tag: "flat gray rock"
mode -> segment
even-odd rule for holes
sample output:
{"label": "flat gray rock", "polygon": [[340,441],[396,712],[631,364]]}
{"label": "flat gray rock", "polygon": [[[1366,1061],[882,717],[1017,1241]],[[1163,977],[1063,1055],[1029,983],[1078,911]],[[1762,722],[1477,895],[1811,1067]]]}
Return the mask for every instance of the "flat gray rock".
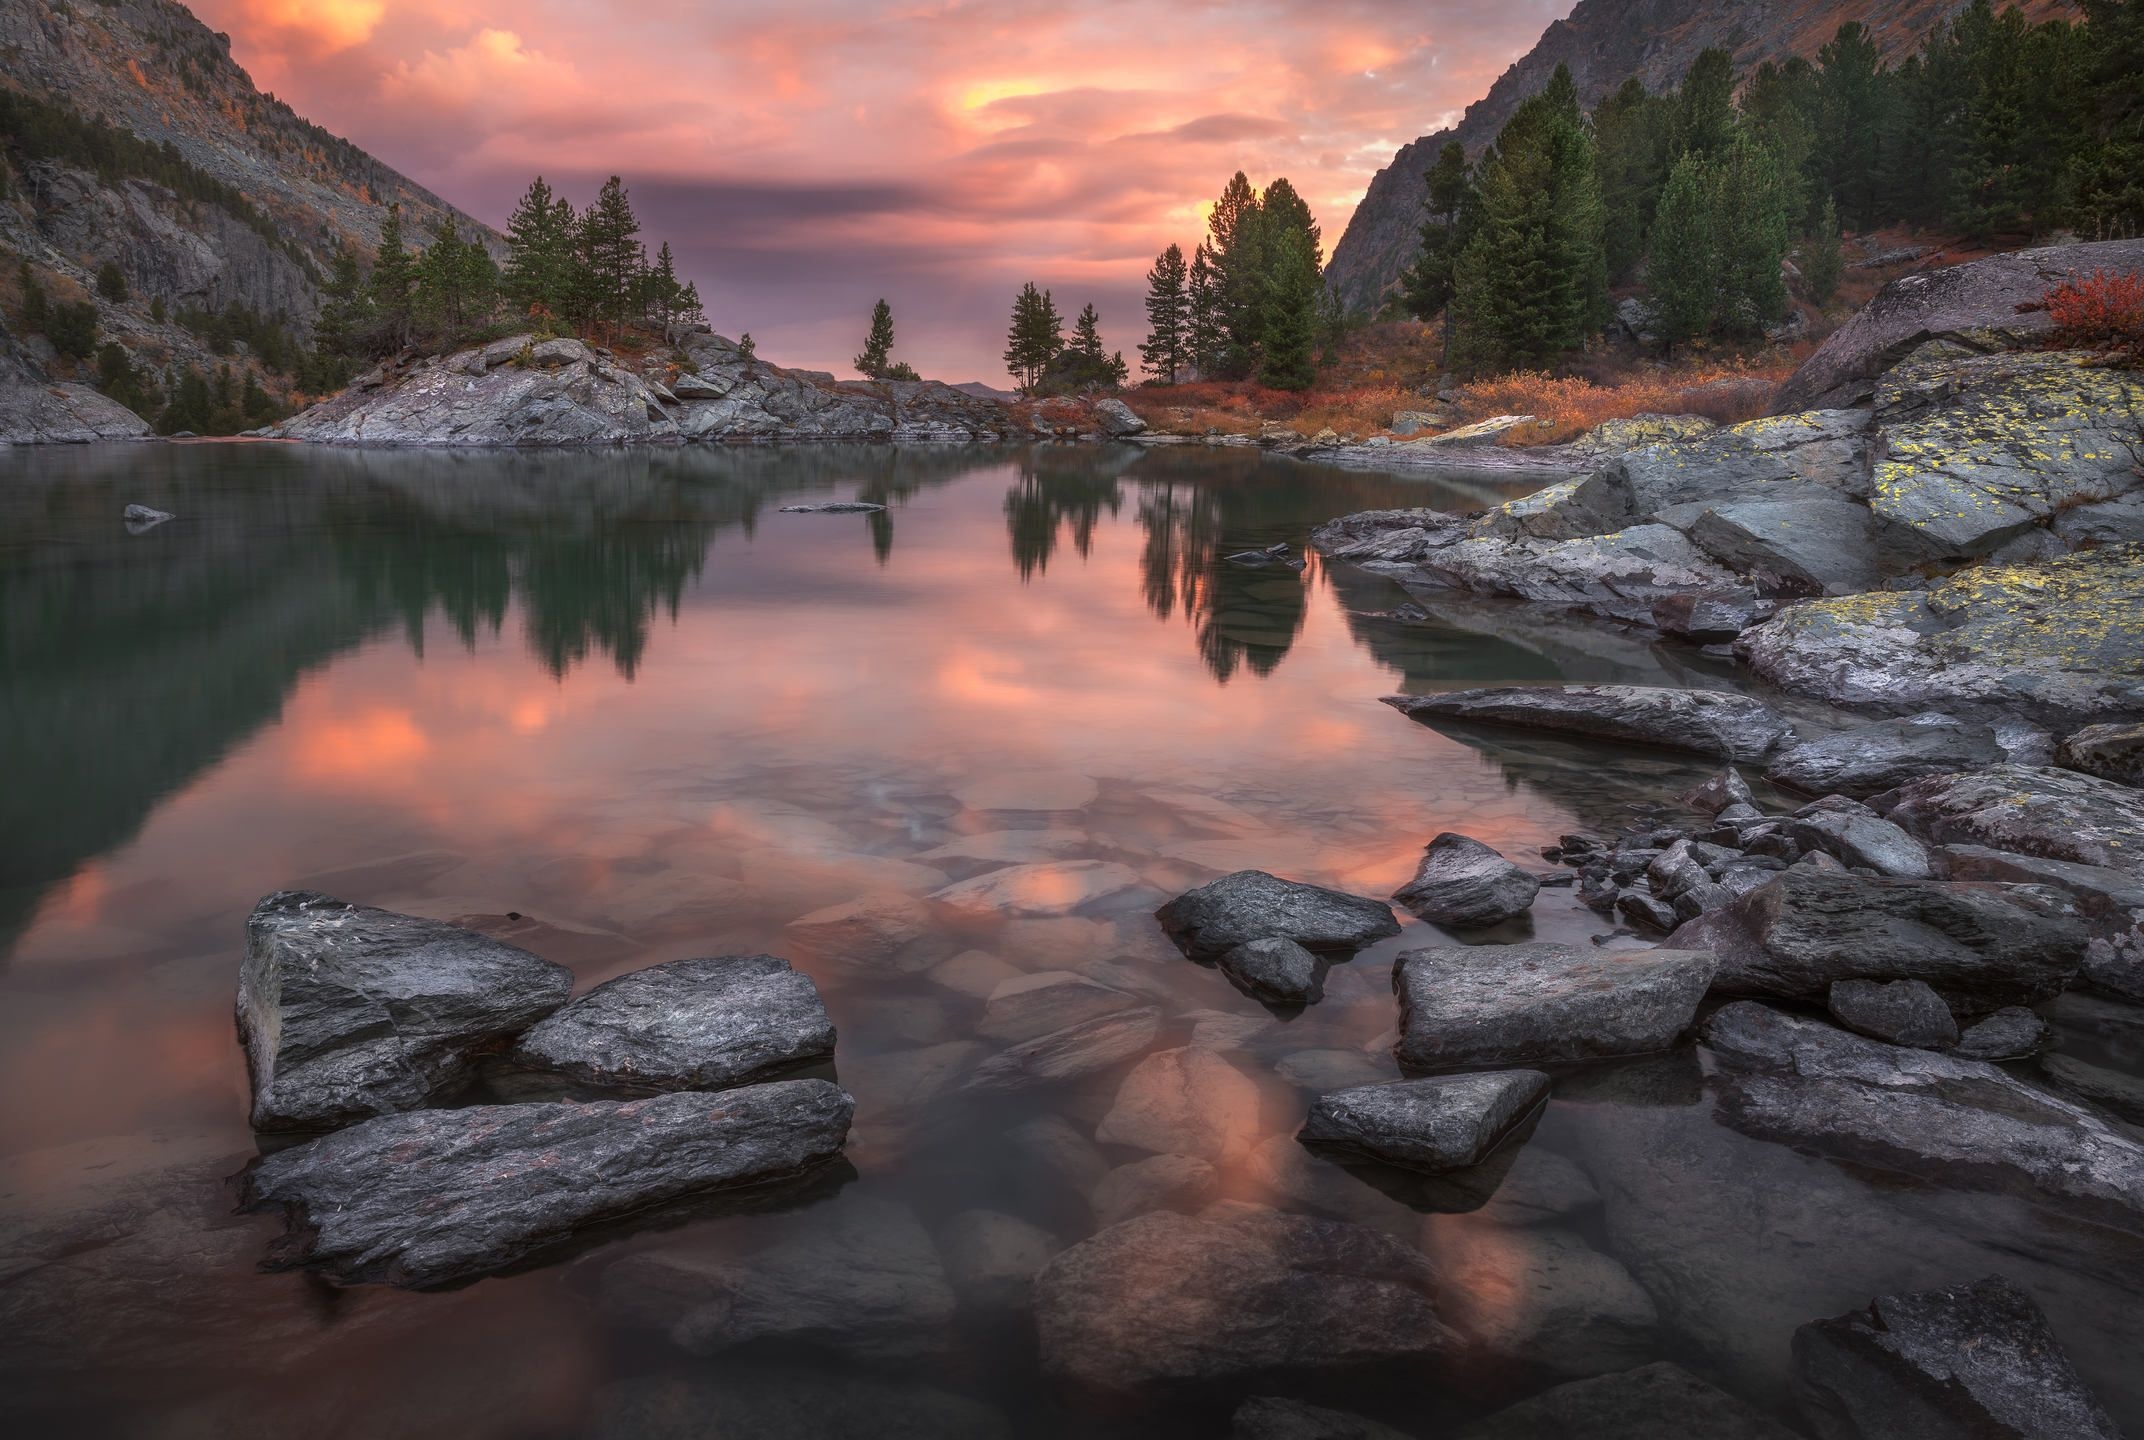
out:
{"label": "flat gray rock", "polygon": [[1297,1138],[1314,1146],[1432,1174],[1465,1168],[1481,1161],[1547,1098],[1550,1079],[1536,1070],[1441,1076],[1346,1088],[1316,1098]]}
{"label": "flat gray rock", "polygon": [[1630,686],[1598,685],[1590,686],[1521,686],[1457,691],[1439,695],[1386,697],[1386,703],[1423,722],[1458,721],[1519,727],[1689,751],[1739,762],[1758,761],[1794,736],[1790,723],[1771,707],[1748,697],[1725,692]]}
{"label": "flat gray rock", "polygon": [[1832,983],[1825,1002],[1834,1019],[1857,1033],[1899,1045],[1938,1049],[1956,1044],[1960,1031],[1948,1006],[1928,984],[1917,980],[1892,981],[1846,980]]}
{"label": "flat gray rock", "polygon": [[1906,1173],[1947,1188],[1998,1191],[2064,1214],[2144,1235],[2144,1147],[2083,1107],[2032,1088],[1985,1062],[1886,1044],[1745,1000],[1726,1006],[1707,1020],[1702,1037],[1716,1059],[1720,1114],[1733,1127],[1757,1138],[1812,1148],[1828,1156]]}
{"label": "flat gray rock", "polygon": [[283,891],[262,898],[247,919],[247,947],[237,990],[237,1022],[252,1081],[252,1124],[263,1131],[321,1130],[433,1103],[465,1085],[477,1058],[562,1006],[572,991],[571,972],[535,955],[458,926],[346,903],[313,892]]}
{"label": "flat gray rock", "polygon": [[1180,895],[1156,912],[1163,928],[1188,954],[1214,958],[1246,942],[1275,937],[1289,939],[1311,951],[1350,951],[1399,933],[1398,921],[1385,903],[1323,887],[1281,879],[1260,870],[1238,871]]}
{"label": "flat gray rock", "polygon": [[1439,1280],[1440,1313],[1482,1354],[1533,1372],[1566,1378],[1620,1371],[1658,1353],[1662,1346],[1662,1313],[1624,1265],[1563,1225],[1508,1228],[1488,1223],[1431,1224],[1424,1227],[1422,1240]]}
{"label": "flat gray rock", "polygon": [[1568,1382],[1529,1398],[1459,1432],[1458,1440],[1649,1440],[1678,1435],[1693,1440],[1796,1440],[1793,1432],[1671,1362],[1660,1361],[1631,1370]]}
{"label": "flat gray rock", "polygon": [[1216,962],[1219,968],[1255,999],[1278,1005],[1301,1005],[1315,1002],[1322,994],[1321,980],[1323,967],[1317,956],[1293,940],[1283,937],[1269,937],[1242,943],[1223,953]]}
{"label": "flat gray rock", "polygon": [[1704,506],[1687,531],[1694,542],[1715,560],[1749,579],[1762,594],[1770,596],[1841,595],[1859,593],[1880,584],[1886,573],[1879,557],[1878,524],[1866,505],[1811,486],[1813,493],[1787,498],[1732,499]]}
{"label": "flat gray rock", "polygon": [[517,1063],[554,1072],[582,1084],[627,1090],[715,1090],[771,1078],[792,1067],[832,1057],[836,1032],[812,980],[772,954],[684,959],[639,970],[605,982],[529,1029],[511,1053]]}
{"label": "flat gray rock", "polygon": [[2002,765],[1971,773],[1928,777],[1887,796],[1887,818],[1919,836],[1942,844],[1972,844],[2044,858],[2113,869],[2144,879],[2144,790],[2058,767]]}
{"label": "flat gray rock", "polygon": [[2045,887],[1905,880],[1825,872],[1795,865],[1732,903],[1679,927],[1672,938],[1677,945],[1711,950],[1720,959],[1716,985],[1723,993],[1821,1001],[1837,980],[1924,980],[1953,1005],[1971,1012],[2047,999],[2071,983],[2083,963],[2088,934],[2066,897]]}
{"label": "flat gray rock", "polygon": [[1423,1071],[1558,1063],[1654,1052],[1672,1046],[1691,1023],[1717,968],[1712,954],[1687,950],[1584,951],[1561,944],[1537,942],[1516,945],[1431,948],[1406,952],[1395,963],[1395,984],[1401,1010],[1396,1056],[1404,1069]]}
{"label": "flat gray rock", "polygon": [[1764,774],[1769,781],[1813,795],[1842,794],[1861,799],[1931,775],[1978,769],[2005,762],[2007,755],[1991,727],[1935,713],[1874,722],[1832,735],[1796,743],[1774,755]]}
{"label": "flat gray rock", "polygon": [[1783,832],[1803,850],[1827,852],[1848,868],[1870,870],[1881,876],[1919,880],[1931,879],[1932,867],[1926,847],[1900,827],[1875,815],[1833,811],[1795,817],[1786,822]]}
{"label": "flat gray rock", "polygon": [[291,1227],[270,1257],[277,1266],[305,1266],[342,1283],[382,1282],[418,1288],[440,1286],[505,1268],[587,1226],[702,1193],[793,1178],[837,1157],[845,1143],[854,1100],[823,1080],[794,1080],[711,1094],[678,1092],[636,1100],[484,1106],[380,1117],[267,1156],[245,1178],[248,1206],[283,1209]]}
{"label": "flat gray rock", "polygon": [[1035,1279],[1036,1308],[1043,1368],[1050,1376],[1108,1392],[1135,1392],[1149,1387],[1345,1369],[1377,1361],[1418,1361],[1456,1349],[1458,1338],[1436,1315],[1431,1267],[1414,1247],[1354,1224],[1225,1203],[1196,1217],[1160,1212],[1139,1216],[1101,1232],[1057,1256]]}
{"label": "flat gray rock", "polygon": [[1795,1380],[1804,1411],[1822,1440],[1999,1435],[2024,1440],[2120,1440],[2115,1424],[2086,1387],[2032,1296],[1999,1275],[1970,1284],[1875,1298],[1865,1309],[1804,1325],[1794,1336]]}
{"label": "flat gray rock", "polygon": [[1413,879],[1393,895],[1394,899],[1425,920],[1453,928],[1477,928],[1498,924],[1528,911],[1541,888],[1539,880],[1489,846],[1464,835],[1446,832],[1431,841]]}

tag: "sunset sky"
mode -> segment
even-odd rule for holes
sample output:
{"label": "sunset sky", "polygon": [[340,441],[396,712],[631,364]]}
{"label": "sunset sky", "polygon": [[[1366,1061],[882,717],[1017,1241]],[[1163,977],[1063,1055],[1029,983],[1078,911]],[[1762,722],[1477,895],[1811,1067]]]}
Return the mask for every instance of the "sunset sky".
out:
{"label": "sunset sky", "polygon": [[1206,204],[1239,166],[1259,184],[1286,174],[1317,208],[1329,250],[1370,177],[1402,143],[1449,122],[1569,7],[1569,0],[1263,0],[1263,4],[1102,0],[791,0],[775,6],[683,0],[533,0],[508,8],[460,0],[191,0],[263,87],[484,219],[499,224],[530,175],[540,171],[578,202],[609,172],[624,174],[652,241],[668,238],[722,333],[752,332],[767,359],[848,373],[877,296],[893,304],[900,356],[935,378],[1007,383],[999,357],[1011,294],[1028,278],[1053,290],[1068,316],[1091,299],[1101,312],[1105,342],[1135,362],[1144,271],[1160,248],[1199,236]]}

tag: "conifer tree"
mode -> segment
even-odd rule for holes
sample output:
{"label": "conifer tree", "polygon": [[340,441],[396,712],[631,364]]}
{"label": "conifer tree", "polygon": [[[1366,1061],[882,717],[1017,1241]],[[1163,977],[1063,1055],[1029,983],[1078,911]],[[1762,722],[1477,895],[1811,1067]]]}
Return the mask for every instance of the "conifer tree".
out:
{"label": "conifer tree", "polygon": [[409,345],[414,321],[416,294],[416,258],[406,248],[399,204],[390,204],[382,224],[380,246],[367,283],[367,303],[375,318],[375,331],[380,347],[392,352]]}
{"label": "conifer tree", "polygon": [[1161,383],[1175,385],[1180,372],[1189,365],[1190,298],[1186,263],[1180,246],[1173,243],[1158,256],[1147,276],[1148,289],[1145,303],[1150,337],[1139,346],[1143,368]]}
{"label": "conifer tree", "polygon": [[1717,226],[1721,295],[1716,325],[1725,332],[1751,339],[1782,320],[1788,303],[1780,268],[1789,240],[1777,161],[1765,144],[1746,134],[1737,134],[1717,160],[1718,193],[1713,214]]}
{"label": "conifer tree", "polygon": [[679,281],[673,253],[665,240],[660,245],[656,259],[648,267],[641,281],[645,317],[658,327],[666,343],[674,343],[682,320],[687,288]]}
{"label": "conifer tree", "polygon": [[1425,175],[1424,219],[1419,228],[1420,254],[1402,277],[1404,308],[1416,318],[1427,322],[1445,309],[1452,297],[1455,261],[1469,239],[1461,222],[1474,194],[1464,148],[1457,142],[1448,142],[1440,151],[1437,161]]}
{"label": "conifer tree", "polygon": [[1835,203],[1828,196],[1824,201],[1817,226],[1805,251],[1802,276],[1810,298],[1819,306],[1827,304],[1835,293],[1843,273],[1843,258]]}
{"label": "conifer tree", "polygon": [[1027,282],[1015,300],[1004,359],[1009,371],[1027,392],[1034,390],[1044,370],[1063,348],[1062,321],[1049,291],[1041,291],[1031,282]]}
{"label": "conifer tree", "polygon": [[1799,56],[1782,63],[1764,62],[1752,75],[1741,99],[1743,123],[1770,147],[1779,163],[1784,209],[1791,229],[1812,225],[1821,187],[1813,182],[1810,174],[1816,141],[1817,77],[1814,68]]}
{"label": "conifer tree", "polygon": [[1203,378],[1219,374],[1225,337],[1219,274],[1214,267],[1208,245],[1201,243],[1196,246],[1187,284],[1186,344],[1192,368]]}
{"label": "conifer tree", "polygon": [[1883,144],[1887,96],[1878,49],[1865,26],[1849,20],[1819,52],[1818,77],[1817,150],[1824,168],[1825,189],[1836,199],[1843,219],[1860,228],[1879,218],[1885,169]]}
{"label": "conifer tree", "polygon": [[620,177],[613,175],[604,183],[595,199],[579,218],[577,251],[588,285],[588,318],[595,326],[611,332],[633,316],[639,294],[645,252],[639,240],[640,226]]}
{"label": "conifer tree", "polygon": [[1318,256],[1307,229],[1293,224],[1278,226],[1267,247],[1266,291],[1261,308],[1262,355],[1258,376],[1260,383],[1277,390],[1308,390],[1314,381],[1314,354],[1319,328],[1320,269]]}
{"label": "conifer tree", "polygon": [[890,309],[887,301],[881,297],[874,307],[866,340],[862,352],[854,357],[853,364],[860,374],[871,379],[884,379],[891,362],[890,351],[895,340]]}
{"label": "conifer tree", "polygon": [[496,285],[496,268],[481,243],[461,240],[457,222],[449,215],[430,244],[417,259],[414,272],[417,309],[451,336],[489,313]]}
{"label": "conifer tree", "polygon": [[1732,57],[1727,51],[1710,47],[1699,54],[1678,90],[1675,115],[1675,146],[1678,155],[1694,153],[1709,159],[1724,154],[1733,136],[1737,118],[1734,103],[1734,79]]}
{"label": "conifer tree", "polygon": [[507,223],[508,258],[502,274],[502,291],[517,317],[560,317],[568,308],[573,264],[576,218],[571,203],[555,195],[542,176],[537,176],[521,198]]}
{"label": "conifer tree", "polygon": [[20,262],[18,278],[22,297],[19,319],[25,333],[43,333],[49,317],[49,303],[47,293],[35,274],[29,261],[25,259]]}
{"label": "conifer tree", "polygon": [[322,304],[315,322],[315,343],[321,350],[334,355],[354,355],[362,349],[370,318],[369,298],[356,253],[348,244],[339,247],[331,264],[329,277],[322,288]]}
{"label": "conifer tree", "polygon": [[1098,328],[1098,314],[1092,302],[1087,302],[1075,322],[1071,347],[1096,361],[1102,361],[1106,358]]}
{"label": "conifer tree", "polygon": [[1260,201],[1244,173],[1239,170],[1227,184],[1209,217],[1208,259],[1214,273],[1214,300],[1220,343],[1215,359],[1216,373],[1239,376],[1249,374],[1256,361],[1265,288],[1264,239]]}
{"label": "conifer tree", "polygon": [[1717,191],[1710,163],[1701,155],[1685,154],[1670,173],[1655,216],[1647,282],[1649,299],[1662,335],[1672,347],[1706,333],[1712,324],[1720,289],[1720,268],[1712,210]]}

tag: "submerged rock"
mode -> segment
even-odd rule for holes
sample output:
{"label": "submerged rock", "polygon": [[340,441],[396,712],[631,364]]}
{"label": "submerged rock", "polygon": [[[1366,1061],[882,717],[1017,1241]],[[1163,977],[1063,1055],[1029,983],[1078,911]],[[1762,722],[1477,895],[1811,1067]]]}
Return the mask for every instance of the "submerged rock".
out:
{"label": "submerged rock", "polygon": [[1497,1358],[1564,1378],[1618,1371],[1660,1350],[1660,1312],[1651,1298],[1623,1265],[1562,1225],[1511,1228],[1466,1217],[1433,1218],[1424,1225],[1422,1242],[1440,1282],[1441,1313],[1473,1346]]}
{"label": "submerged rock", "polygon": [[279,1152],[262,1160],[245,1178],[247,1201],[254,1208],[281,1207],[291,1231],[271,1254],[275,1265],[310,1267],[341,1283],[383,1282],[422,1289],[503,1269],[589,1225],[701,1193],[792,1178],[834,1159],[845,1142],[854,1101],[829,1081],[794,1079],[713,1094],[678,1092],[637,1100],[485,1106],[384,1116]]}
{"label": "submerged rock", "polygon": [[1476,928],[1494,925],[1528,912],[1541,887],[1539,880],[1487,845],[1463,835],[1447,832],[1432,840],[1414,878],[1392,897],[1422,918],[1451,928]]}
{"label": "submerged rock", "polygon": [[2144,1126],[2144,1078],[2127,1074],[2065,1055],[2045,1055],[2039,1062],[2043,1073],[2063,1090],[2136,1126]]}
{"label": "submerged rock", "polygon": [[1712,954],[1689,950],[1582,951],[1562,944],[1538,942],[1514,945],[1431,948],[1406,952],[1396,961],[1394,981],[1401,1009],[1396,1056],[1403,1068],[1418,1071],[1558,1063],[1654,1052],[1671,1046],[1689,1026],[1718,966]]}
{"label": "submerged rock", "polygon": [[1493,1073],[1452,1075],[1352,1087],[1324,1094],[1314,1101],[1298,1138],[1314,1146],[1433,1174],[1465,1168],[1481,1161],[1547,1098],[1550,1080],[1538,1071],[1514,1070]]}
{"label": "submerged rock", "polygon": [[1847,980],[1832,983],[1827,994],[1827,1008],[1839,1023],[1860,1034],[1904,1046],[1939,1049],[1955,1045],[1960,1032],[1948,1006],[1934,990],[1920,980],[1891,981]]}
{"label": "submerged rock", "polygon": [[123,518],[132,533],[139,533],[175,518],[172,514],[138,503],[130,503],[124,508]]}
{"label": "submerged rock", "polygon": [[818,1440],[1011,1440],[1016,1432],[1000,1413],[978,1400],[939,1389],[861,1374],[856,1366],[804,1367],[758,1359],[713,1373],[659,1374],[612,1382],[594,1391],[588,1440]]}
{"label": "submerged rock", "polygon": [[1277,1397],[1253,1397],[1242,1402],[1234,1413],[1229,1440],[1410,1440],[1404,1433],[1366,1417]]}
{"label": "submerged rock", "polygon": [[1862,1440],[1866,1437],[2006,1436],[2024,1440],[2119,1440],[2114,1422],[2089,1392],[2032,1297],[1999,1275],[1973,1283],[1902,1295],[1878,1296],[1866,1309],[1805,1325],[1794,1336],[1795,1379],[1804,1410],[1822,1440]]}
{"label": "submerged rock", "polygon": [[770,1078],[792,1067],[833,1056],[836,1032],[813,982],[777,956],[754,955],[685,959],[626,974],[602,984],[532,1027],[515,1045],[512,1058],[521,1065],[548,1070],[584,1084],[632,1090],[714,1090]]}
{"label": "submerged rock", "polygon": [[1725,692],[1603,685],[1599,686],[1527,686],[1457,691],[1439,695],[1387,697],[1386,703],[1423,722],[1462,721],[1519,727],[1691,751],[1735,761],[1757,761],[1793,736],[1788,720],[1757,700]]}
{"label": "submerged rock", "polygon": [[1276,1005],[1299,1005],[1312,1003],[1321,997],[1322,961],[1294,940],[1282,937],[1271,937],[1244,942],[1223,953],[1216,962],[1219,968],[1254,998]]}
{"label": "submerged rock", "polygon": [[535,955],[450,924],[346,903],[313,892],[283,891],[262,898],[247,919],[247,948],[237,991],[237,1021],[253,1084],[252,1124],[261,1131],[326,1129],[431,1103],[452,1093],[470,1079],[474,1060],[563,1005],[572,991],[571,972]]}
{"label": "submerged rock", "polygon": [[1226,1203],[1195,1217],[1162,1212],[1140,1216],[1103,1231],[1057,1256],[1036,1278],[1035,1295],[1043,1367],[1048,1374],[1104,1391],[1134,1391],[1157,1384],[1206,1382],[1348,1368],[1381,1360],[1416,1361],[1453,1350],[1458,1338],[1436,1315],[1431,1267],[1413,1247],[1357,1225]]}
{"label": "submerged rock", "polygon": [[1105,1229],[1138,1215],[1158,1210],[1197,1212],[1214,1198],[1220,1175],[1212,1163],[1192,1156],[1168,1153],[1154,1155],[1113,1168],[1097,1183],[1088,1199],[1097,1229]]}
{"label": "submerged rock", "polygon": [[1163,928],[1188,954],[1214,958],[1246,942],[1273,937],[1287,938],[1312,951],[1351,951],[1400,932],[1390,907],[1381,902],[1314,885],[1285,880],[1262,871],[1241,870],[1182,894],[1156,912]]}
{"label": "submerged rock", "polygon": [[1052,970],[1013,976],[992,988],[977,1033],[989,1039],[1017,1044],[1137,1006],[1136,997],[1071,971]]}
{"label": "submerged rock", "polygon": [[1822,1001],[1835,982],[1850,980],[1921,980],[1968,1012],[2042,1000],[2060,992],[2076,975],[2084,960],[2087,932],[2064,897],[2043,887],[1922,881],[1829,873],[1795,865],[1728,905],[1681,926],[1672,938],[1677,945],[1710,950],[1719,958],[1716,986],[1724,993]]}
{"label": "submerged rock", "polygon": [[1188,1046],[1149,1055],[1133,1068],[1120,1085],[1113,1105],[1096,1131],[1096,1140],[1162,1154],[1188,1155],[1217,1162],[1232,1158],[1246,1150],[1259,1132],[1261,1100],[1257,1084],[1216,1052]]}
{"label": "submerged rock", "polygon": [[1068,1081],[1112,1067],[1149,1049],[1160,1028],[1160,1012],[1149,1005],[1108,1014],[1016,1044],[983,1062],[964,1082],[970,1090],[1019,1089]]}
{"label": "submerged rock", "polygon": [[1985,1062],[1885,1044],[1744,1000],[1724,1007],[1707,1021],[1702,1036],[1719,1066],[1721,1114],[1733,1127],[1758,1138],[1809,1147],[1832,1157],[1904,1172],[1943,1187],[1998,1191],[2068,1215],[2144,1234],[2144,1147],[2081,1107],[2029,1087]]}
{"label": "submerged rock", "polygon": [[1565,1383],[1510,1407],[1459,1432],[1458,1440],[1545,1440],[1558,1436],[1574,1440],[1656,1440],[1668,1434],[1695,1440],[1794,1440],[1793,1432],[1671,1362],[1661,1361],[1635,1369]]}
{"label": "submerged rock", "polygon": [[1930,775],[1970,770],[2003,763],[2008,757],[1992,728],[1935,712],[1901,719],[1874,722],[1818,739],[1800,742],[1775,754],[1765,773],[1768,780],[1813,795],[1842,794],[1862,799]]}

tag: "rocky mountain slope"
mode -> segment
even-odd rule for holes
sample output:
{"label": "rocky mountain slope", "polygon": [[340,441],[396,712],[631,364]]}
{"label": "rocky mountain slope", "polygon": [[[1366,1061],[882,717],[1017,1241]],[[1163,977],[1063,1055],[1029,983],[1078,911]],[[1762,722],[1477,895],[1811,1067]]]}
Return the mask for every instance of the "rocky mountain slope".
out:
{"label": "rocky mountain slope", "polygon": [[[1677,85],[1701,51],[1714,47],[1730,50],[1741,69],[1794,56],[1812,58],[1846,20],[1868,25],[1893,62],[1915,49],[1931,26],[1965,7],[1966,0],[1580,0],[1569,16],[1550,25],[1534,48],[1509,68],[1454,128],[1423,137],[1405,146],[1373,180],[1332,254],[1328,281],[1352,310],[1371,310],[1414,258],[1421,215],[1423,176],[1444,144],[1456,138],[1475,157],[1488,146],[1522,101],[1542,89],[1559,64],[1569,66],[1583,104],[1589,107],[1634,75],[1655,92]],[[2068,0],[2023,0],[2022,9],[2035,20],[2077,13]]]}

